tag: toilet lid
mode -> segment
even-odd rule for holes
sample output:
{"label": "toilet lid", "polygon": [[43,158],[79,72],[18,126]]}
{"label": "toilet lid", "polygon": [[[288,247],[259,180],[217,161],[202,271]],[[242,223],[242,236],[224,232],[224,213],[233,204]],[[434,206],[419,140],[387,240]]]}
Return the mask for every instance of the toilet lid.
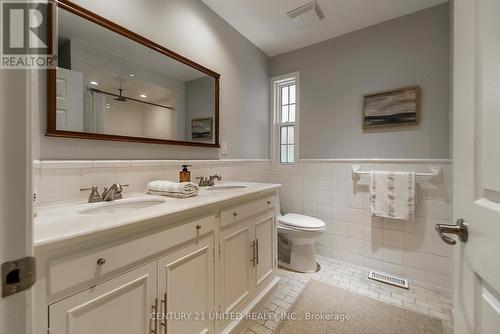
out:
{"label": "toilet lid", "polygon": [[307,230],[316,230],[325,228],[325,224],[322,220],[312,217],[298,214],[290,213],[286,214],[286,215],[278,217],[278,223],[289,227]]}

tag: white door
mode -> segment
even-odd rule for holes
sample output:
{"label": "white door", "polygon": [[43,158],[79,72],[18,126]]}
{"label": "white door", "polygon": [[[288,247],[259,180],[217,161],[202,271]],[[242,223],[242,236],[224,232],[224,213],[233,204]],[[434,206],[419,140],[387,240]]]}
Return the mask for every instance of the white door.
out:
{"label": "white door", "polygon": [[[32,190],[31,181],[32,177],[31,138],[31,111],[34,104],[30,102],[31,92],[36,91],[32,85],[31,72],[20,70],[0,70],[0,214],[0,263],[16,260],[33,254],[32,239]],[[30,290],[26,290],[6,297],[0,297],[0,334],[25,333],[32,333],[33,315],[32,297]]]}
{"label": "white door", "polygon": [[72,296],[55,303],[49,306],[49,325],[51,334],[150,334],[157,324],[150,315],[155,312],[157,285],[156,263],[153,262],[131,271]]}
{"label": "white door", "polygon": [[253,220],[239,223],[234,226],[226,227],[221,232],[221,237],[220,282],[221,304],[222,307],[221,312],[225,313],[236,312],[242,308],[248,300],[253,290],[253,285],[255,266],[254,262],[250,262],[254,259],[253,245],[255,233]]}
{"label": "white door", "polygon": [[484,334],[500,333],[500,137],[500,0],[454,0],[454,85],[453,89],[454,175],[454,199],[453,214],[455,219],[463,218],[468,225],[469,239],[466,243],[457,242],[454,251],[454,322],[455,333]]}
{"label": "white door", "polygon": [[159,294],[160,306],[159,310],[166,315],[160,322],[160,333],[177,333],[196,334],[213,333],[215,321],[211,315],[214,311],[215,304],[214,297],[215,293],[214,272],[215,263],[213,258],[214,242],[214,236],[201,240],[158,260],[159,276]]}
{"label": "white door", "polygon": [[263,283],[265,283],[267,278],[272,274],[275,254],[275,231],[274,217],[268,217],[264,218],[256,219],[255,227],[256,253],[257,258],[256,267],[256,286],[258,287]]}
{"label": "white door", "polygon": [[62,68],[57,68],[56,89],[56,99],[57,103],[56,112],[56,126],[57,130],[77,131],[83,131],[83,77],[82,73]]}

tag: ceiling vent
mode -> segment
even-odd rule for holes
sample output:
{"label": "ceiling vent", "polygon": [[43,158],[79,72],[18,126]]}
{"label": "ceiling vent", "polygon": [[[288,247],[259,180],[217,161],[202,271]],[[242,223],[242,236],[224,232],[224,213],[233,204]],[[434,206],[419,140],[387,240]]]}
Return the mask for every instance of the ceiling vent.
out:
{"label": "ceiling vent", "polygon": [[320,21],[324,16],[316,2],[313,1],[290,11],[286,13],[290,17],[297,28],[304,28]]}

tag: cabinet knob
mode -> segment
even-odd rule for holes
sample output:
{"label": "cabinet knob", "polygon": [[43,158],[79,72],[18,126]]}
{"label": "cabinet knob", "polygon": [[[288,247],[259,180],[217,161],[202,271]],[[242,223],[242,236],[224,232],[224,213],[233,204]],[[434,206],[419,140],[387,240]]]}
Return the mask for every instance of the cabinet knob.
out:
{"label": "cabinet knob", "polygon": [[239,214],[237,212],[233,212],[233,216],[235,217]]}
{"label": "cabinet knob", "polygon": [[271,201],[268,200],[267,203],[269,206],[271,203]]}
{"label": "cabinet knob", "polygon": [[106,262],[107,261],[103,258],[99,258],[97,261],[97,264],[100,265],[100,266],[105,264]]}
{"label": "cabinet knob", "polygon": [[202,226],[198,224],[197,226],[196,224],[196,230],[200,230]]}

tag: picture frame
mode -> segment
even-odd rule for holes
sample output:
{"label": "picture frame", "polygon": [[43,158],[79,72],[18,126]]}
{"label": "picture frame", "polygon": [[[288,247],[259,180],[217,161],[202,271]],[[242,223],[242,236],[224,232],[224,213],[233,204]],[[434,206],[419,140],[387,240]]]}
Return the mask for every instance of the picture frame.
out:
{"label": "picture frame", "polygon": [[419,86],[412,86],[363,95],[363,101],[362,124],[363,129],[379,128],[384,127],[409,126],[413,126],[418,125],[420,121],[421,105],[421,92]]}
{"label": "picture frame", "polygon": [[199,118],[191,120],[191,137],[193,141],[211,141],[213,136],[213,117],[207,117],[205,118]]}

